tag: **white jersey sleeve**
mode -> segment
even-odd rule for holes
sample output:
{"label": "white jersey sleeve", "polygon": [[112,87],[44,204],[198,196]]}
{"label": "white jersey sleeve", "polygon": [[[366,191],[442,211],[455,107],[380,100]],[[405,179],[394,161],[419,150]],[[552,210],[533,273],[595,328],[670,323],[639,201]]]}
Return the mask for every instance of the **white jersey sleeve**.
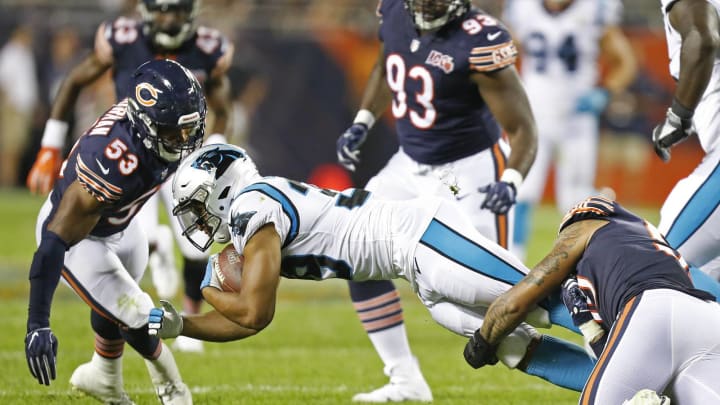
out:
{"label": "white jersey sleeve", "polygon": [[283,210],[281,203],[274,199],[268,197],[259,190],[245,192],[241,194],[234,200],[230,209],[230,215],[229,224],[232,241],[235,248],[238,252],[242,253],[247,242],[260,228],[268,224],[273,224],[276,231],[280,237],[281,241],[286,241],[293,227],[293,222],[287,214]]}

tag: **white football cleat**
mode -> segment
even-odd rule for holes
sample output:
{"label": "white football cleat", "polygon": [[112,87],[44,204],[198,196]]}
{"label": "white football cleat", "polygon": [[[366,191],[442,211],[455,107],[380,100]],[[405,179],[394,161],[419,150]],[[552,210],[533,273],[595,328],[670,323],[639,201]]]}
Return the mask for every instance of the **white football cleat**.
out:
{"label": "white football cleat", "polygon": [[135,405],[123,388],[122,376],[113,378],[89,362],[81,365],[76,368],[70,378],[70,383],[72,390],[88,395],[102,402],[107,405]]}
{"label": "white football cleat", "polygon": [[178,336],[175,340],[172,345],[173,350],[181,352],[190,353],[203,353],[204,350],[203,341],[193,338],[185,336]]}
{"label": "white football cleat", "polygon": [[416,359],[414,357],[411,362],[402,363],[390,369],[385,368],[384,373],[390,377],[390,382],[382,387],[367,393],[359,393],[352,397],[352,401],[356,402],[377,403],[396,402],[409,401],[430,402],[433,400],[432,393],[420,370]]}
{"label": "white football cleat", "polygon": [[177,294],[179,287],[179,277],[175,266],[174,249],[171,229],[166,225],[159,225],[156,231],[157,237],[155,250],[150,254],[148,264],[150,268],[152,281],[158,295],[162,299],[171,299]]}
{"label": "white football cleat", "polygon": [[156,386],[156,392],[162,405],[192,405],[193,402],[191,393],[188,387],[183,382],[177,382],[173,383],[167,383],[163,385]]}

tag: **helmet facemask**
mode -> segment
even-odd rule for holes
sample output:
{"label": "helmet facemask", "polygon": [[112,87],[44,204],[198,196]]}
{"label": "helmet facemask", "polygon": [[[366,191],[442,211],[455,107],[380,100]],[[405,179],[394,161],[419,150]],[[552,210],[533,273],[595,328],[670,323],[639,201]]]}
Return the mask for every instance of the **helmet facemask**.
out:
{"label": "helmet facemask", "polygon": [[200,250],[207,250],[213,242],[228,243],[231,239],[228,221],[230,206],[236,193],[249,184],[261,178],[253,161],[242,148],[227,144],[212,144],[200,148],[183,161],[174,176],[172,187],[174,204],[173,215],[177,216],[185,237]]}
{"label": "helmet facemask", "polygon": [[178,122],[174,124],[166,124],[154,122],[147,113],[140,109],[137,103],[131,97],[128,101],[128,115],[133,125],[137,129],[145,147],[152,150],[159,157],[167,162],[175,162],[182,159],[201,146],[204,135],[204,117],[199,111],[179,117]]}
{"label": "helmet facemask", "polygon": [[183,231],[182,235],[188,239],[195,247],[202,251],[206,251],[211,246],[213,242],[226,243],[230,242],[230,236],[227,223],[221,216],[211,213],[208,209],[208,199],[211,193],[210,186],[212,185],[206,184],[195,189],[187,200],[179,203],[173,210],[173,215],[177,217]]}
{"label": "helmet facemask", "polygon": [[143,20],[143,28],[145,35],[151,38],[154,44],[164,49],[172,50],[179,47],[195,33],[197,26],[196,21],[199,5],[199,0],[144,0],[138,3],[138,9]]}
{"label": "helmet facemask", "polygon": [[410,12],[411,16],[416,27],[420,30],[432,30],[441,27],[450,21],[464,14],[469,8],[469,0],[405,0],[406,9]]}

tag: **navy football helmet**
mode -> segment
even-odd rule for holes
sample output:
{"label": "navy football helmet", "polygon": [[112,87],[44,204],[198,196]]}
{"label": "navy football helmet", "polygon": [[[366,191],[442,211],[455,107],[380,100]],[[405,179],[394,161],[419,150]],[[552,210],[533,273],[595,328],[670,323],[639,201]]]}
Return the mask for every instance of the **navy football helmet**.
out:
{"label": "navy football helmet", "polygon": [[143,21],[143,30],[145,35],[150,38],[156,46],[168,50],[172,50],[178,48],[195,33],[197,27],[196,22],[200,0],[143,0],[138,3],[138,9]]}
{"label": "navy football helmet", "polygon": [[470,6],[470,0],[405,0],[405,7],[410,13],[416,27],[420,30],[430,30],[438,28],[455,19],[461,16],[469,10]]}
{"label": "navy football helmet", "polygon": [[128,107],[127,114],[135,132],[142,140],[145,146],[166,162],[175,162],[188,155],[203,143],[206,109],[205,97],[199,83],[194,75],[180,64],[170,60],[153,60],[140,65],[132,75],[128,92]]}
{"label": "navy football helmet", "polygon": [[244,149],[230,144],[209,144],[195,151],[183,161],[174,176],[172,187],[174,204],[173,215],[177,217],[184,235],[195,246],[202,251],[207,250],[213,242],[227,243],[231,240],[228,219],[230,205],[236,193],[252,183],[261,179],[255,164]]}

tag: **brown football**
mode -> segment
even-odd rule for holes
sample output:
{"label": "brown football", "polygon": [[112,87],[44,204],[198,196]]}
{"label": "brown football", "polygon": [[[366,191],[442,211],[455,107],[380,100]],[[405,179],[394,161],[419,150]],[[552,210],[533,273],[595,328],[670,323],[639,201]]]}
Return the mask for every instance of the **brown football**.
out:
{"label": "brown football", "polygon": [[240,292],[242,273],[244,259],[243,255],[238,253],[232,244],[228,244],[218,255],[214,265],[214,270],[221,284],[222,290],[228,292]]}

